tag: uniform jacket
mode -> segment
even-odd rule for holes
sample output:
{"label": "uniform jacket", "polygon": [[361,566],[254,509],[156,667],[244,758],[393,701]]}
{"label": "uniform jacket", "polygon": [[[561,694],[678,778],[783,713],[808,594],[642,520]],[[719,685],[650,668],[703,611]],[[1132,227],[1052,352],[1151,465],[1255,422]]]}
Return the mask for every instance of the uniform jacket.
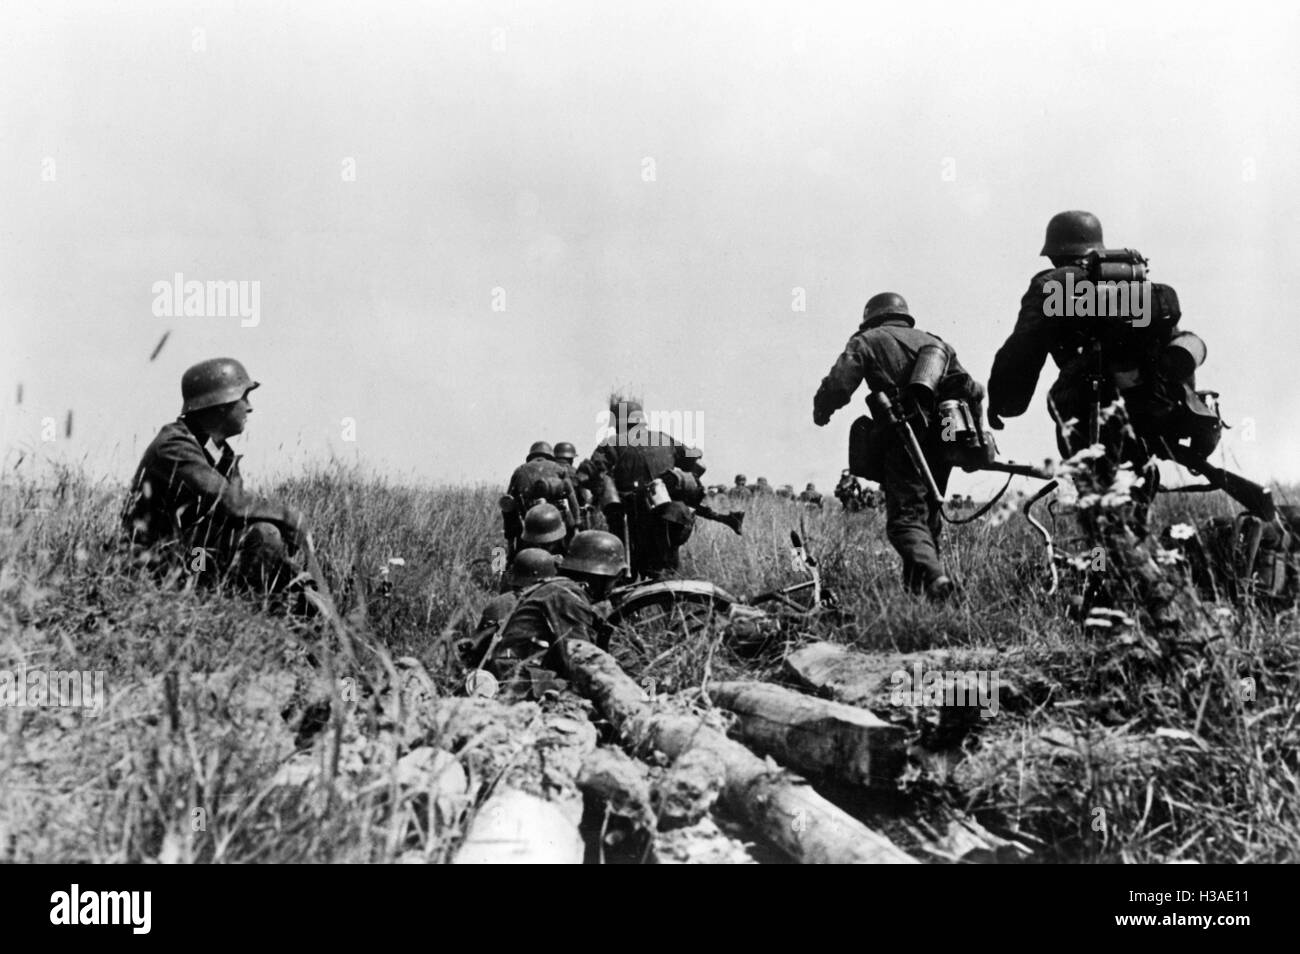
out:
{"label": "uniform jacket", "polygon": [[509,495],[525,503],[532,501],[534,484],[539,480],[554,484],[561,489],[557,495],[547,494],[547,500],[560,508],[565,518],[566,524],[572,526],[577,520],[580,506],[572,473],[566,465],[539,457],[528,461],[521,465],[512,473],[507,490]]}
{"label": "uniform jacket", "polygon": [[664,433],[650,430],[643,425],[637,423],[621,434],[612,435],[601,442],[590,457],[588,473],[595,484],[607,474],[611,476],[620,495],[630,493],[638,486],[644,487],[667,470],[675,467],[698,476],[704,473],[699,451]]}
{"label": "uniform jacket", "polygon": [[1179,328],[1181,313],[1176,291],[1168,285],[1153,284],[1150,323],[1140,327],[1122,318],[1085,318],[1045,314],[1048,292],[1044,287],[1049,280],[1064,284],[1071,272],[1076,283],[1087,278],[1086,270],[1076,265],[1045,270],[1035,275],[1023,297],[1016,326],[995,357],[988,384],[990,413],[1009,418],[1025,413],[1049,353],[1060,371],[1052,399],[1075,414],[1084,386],[1084,379],[1089,372],[1088,329],[1094,329],[1102,345],[1103,371],[1115,389],[1121,391],[1151,381],[1156,360]]}
{"label": "uniform jacket", "polygon": [[289,508],[245,491],[239,469],[239,458],[226,444],[219,462],[213,459],[183,418],[164,426],[145,452],[137,470],[122,515],[124,531],[136,542],[146,546],[172,538],[213,540],[220,534],[261,521],[278,525],[290,540],[294,531],[294,519]]}
{"label": "uniform jacket", "polygon": [[603,643],[609,626],[595,608],[581,584],[567,577],[553,577],[524,589],[519,595],[517,604],[509,614],[496,655],[526,659],[546,652],[554,643],[570,638]]}
{"label": "uniform jacket", "polygon": [[849,340],[843,352],[822,382],[814,400],[814,413],[829,415],[849,402],[855,390],[864,380],[871,391],[888,391],[906,384],[921,348],[936,343],[943,345],[950,355],[948,371],[938,389],[938,400],[965,398],[976,411],[983,397],[983,389],[962,367],[952,348],[935,335],[909,326],[904,318],[888,317],[872,327],[860,328]]}

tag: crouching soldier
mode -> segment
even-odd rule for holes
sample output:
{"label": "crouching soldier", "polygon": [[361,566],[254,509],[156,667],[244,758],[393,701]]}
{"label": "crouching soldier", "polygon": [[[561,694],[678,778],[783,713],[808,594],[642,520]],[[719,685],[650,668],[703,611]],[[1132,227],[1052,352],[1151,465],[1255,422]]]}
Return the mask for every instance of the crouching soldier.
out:
{"label": "crouching soldier", "polygon": [[228,440],[242,432],[252,407],[247,394],[259,386],[236,359],[220,358],[197,363],[182,375],[183,409],[177,421],[164,426],[145,452],[134,477],[121,519],[134,556],[140,563],[158,569],[181,565],[207,583],[227,578],[263,593],[275,593],[306,581],[294,557],[305,534],[302,514],[292,507],[246,492],[236,456]]}
{"label": "crouching soldier", "polygon": [[[918,372],[924,367],[927,385],[924,391],[931,401],[965,400],[977,422],[981,421],[983,390],[964,370],[951,347],[936,336],[917,329],[903,297],[891,292],[874,295],[866,304],[863,320],[815,395],[813,419],[816,426],[825,426],[836,409],[845,406],[864,379],[876,400],[879,395],[896,404],[909,401],[904,389],[913,394]],[[888,421],[863,417],[857,425],[868,428],[866,466],[853,474],[879,480],[886,493],[886,532],[890,542],[903,559],[903,582],[910,592],[924,592],[933,599],[947,598],[955,588],[940,559],[942,497],[951,468],[942,440],[942,423],[932,407],[917,419],[924,425],[916,434],[926,466],[930,471],[941,499],[935,500],[924,476],[913,462],[902,436]]]}
{"label": "crouching soldier", "polygon": [[564,642],[575,638],[591,642],[603,648],[607,646],[611,629],[596,607],[627,568],[624,547],[615,535],[601,531],[582,531],[574,537],[568,554],[558,568],[559,576],[544,579],[521,591],[517,603],[501,625],[499,635],[487,653],[485,664],[502,683],[519,683],[528,678],[527,669],[542,667],[564,673]]}
{"label": "crouching soldier", "polygon": [[520,591],[556,575],[557,561],[553,555],[541,549],[529,547],[519,551],[507,567],[502,579],[502,591],[487,604],[470,639],[460,644],[460,648],[470,666],[477,666],[483,659],[504,624],[517,605]]}

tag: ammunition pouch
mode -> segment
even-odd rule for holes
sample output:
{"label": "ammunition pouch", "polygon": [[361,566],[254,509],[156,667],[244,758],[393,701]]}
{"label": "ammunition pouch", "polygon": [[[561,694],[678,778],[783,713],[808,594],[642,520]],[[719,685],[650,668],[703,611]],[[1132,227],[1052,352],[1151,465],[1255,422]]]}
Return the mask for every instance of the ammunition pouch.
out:
{"label": "ammunition pouch", "polygon": [[885,424],[874,421],[871,416],[864,414],[857,418],[851,426],[849,436],[849,470],[852,475],[878,483],[884,479],[884,452],[888,435]]}

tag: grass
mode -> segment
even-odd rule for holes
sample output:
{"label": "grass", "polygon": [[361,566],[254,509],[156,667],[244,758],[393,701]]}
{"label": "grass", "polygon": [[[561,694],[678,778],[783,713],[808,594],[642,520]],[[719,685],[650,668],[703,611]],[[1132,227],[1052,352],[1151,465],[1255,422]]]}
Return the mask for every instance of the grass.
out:
{"label": "grass", "polygon": [[[141,575],[122,559],[114,542],[121,489],[69,471],[39,484],[8,477],[0,501],[0,669],[104,670],[109,701],[101,714],[59,708],[0,709],[0,860],[116,862],[168,861],[247,862],[445,860],[461,838],[472,801],[434,807],[433,792],[398,784],[399,762],[420,737],[419,711],[389,707],[395,683],[427,671],[430,695],[451,695],[463,676],[452,646],[496,589],[489,563],[499,535],[495,488],[413,488],[334,465],[266,490],[307,511],[341,610],[358,624],[354,658],[330,631],[266,613],[242,598]],[[900,593],[897,558],[884,540],[882,513],[842,514],[833,500],[821,514],[772,497],[751,503],[743,538],[702,520],[684,553],[683,570],[745,595],[797,581],[789,556],[789,530],[799,528],[845,606],[845,620],[787,626],[782,644],[745,659],[707,634],[685,642],[662,632],[649,641],[649,658],[619,651],[636,675],[686,690],[705,678],[777,677],[784,650],[811,639],[828,639],[880,654],[948,649],[958,661],[997,659],[1005,687],[1000,714],[939,737],[914,710],[889,712],[929,746],[907,774],[902,805],[943,803],[973,812],[987,827],[1029,841],[1040,861],[1300,861],[1297,771],[1300,707],[1296,613],[1205,606],[1199,623],[1176,637],[1084,630],[1068,614],[1078,580],[1049,598],[1039,584],[1040,549],[1023,521],[949,528],[946,555],[965,585],[960,599],[941,607]],[[1162,499],[1157,524],[1233,510],[1216,495]],[[395,557],[390,594],[379,595],[380,568]],[[335,702],[323,731],[310,732],[326,698]],[[1060,517],[1057,534],[1071,535],[1070,518]]]}

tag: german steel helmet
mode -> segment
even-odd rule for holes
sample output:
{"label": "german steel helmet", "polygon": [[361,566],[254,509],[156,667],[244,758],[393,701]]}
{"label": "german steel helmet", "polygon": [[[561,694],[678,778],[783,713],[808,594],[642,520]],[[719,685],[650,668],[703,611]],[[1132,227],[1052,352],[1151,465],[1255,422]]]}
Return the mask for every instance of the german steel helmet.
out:
{"label": "german steel helmet", "polygon": [[522,587],[556,575],[556,559],[544,550],[530,547],[521,550],[516,554],[507,571],[507,581],[511,586]]}
{"label": "german steel helmet", "polygon": [[884,292],[873,296],[867,301],[863,315],[863,324],[875,323],[889,316],[905,317],[910,325],[914,326],[915,322],[909,312],[907,303],[901,295],[891,292]]}
{"label": "german steel helmet", "polygon": [[576,447],[570,442],[565,441],[557,443],[554,447],[554,458],[565,460],[572,462],[576,457]]}
{"label": "german steel helmet", "polygon": [[253,381],[242,364],[233,358],[217,358],[207,360],[194,365],[184,372],[181,384],[183,403],[182,414],[187,414],[201,409],[235,402],[260,385]]}
{"label": "german steel helmet", "polygon": [[626,569],[626,559],[623,545],[617,536],[607,532],[588,530],[577,533],[569,546],[568,555],[563,559],[562,570],[607,577],[616,577]]}
{"label": "german steel helmet", "polygon": [[1045,243],[1039,255],[1051,257],[1082,257],[1092,250],[1104,248],[1102,225],[1094,214],[1083,211],[1066,211],[1054,215],[1047,225]]}
{"label": "german steel helmet", "polygon": [[531,545],[551,543],[564,537],[566,533],[563,517],[557,507],[548,503],[539,503],[530,508],[524,518],[523,542]]}
{"label": "german steel helmet", "polygon": [[554,451],[551,444],[545,441],[536,441],[531,445],[526,459],[530,460],[537,456],[541,456],[554,461]]}

